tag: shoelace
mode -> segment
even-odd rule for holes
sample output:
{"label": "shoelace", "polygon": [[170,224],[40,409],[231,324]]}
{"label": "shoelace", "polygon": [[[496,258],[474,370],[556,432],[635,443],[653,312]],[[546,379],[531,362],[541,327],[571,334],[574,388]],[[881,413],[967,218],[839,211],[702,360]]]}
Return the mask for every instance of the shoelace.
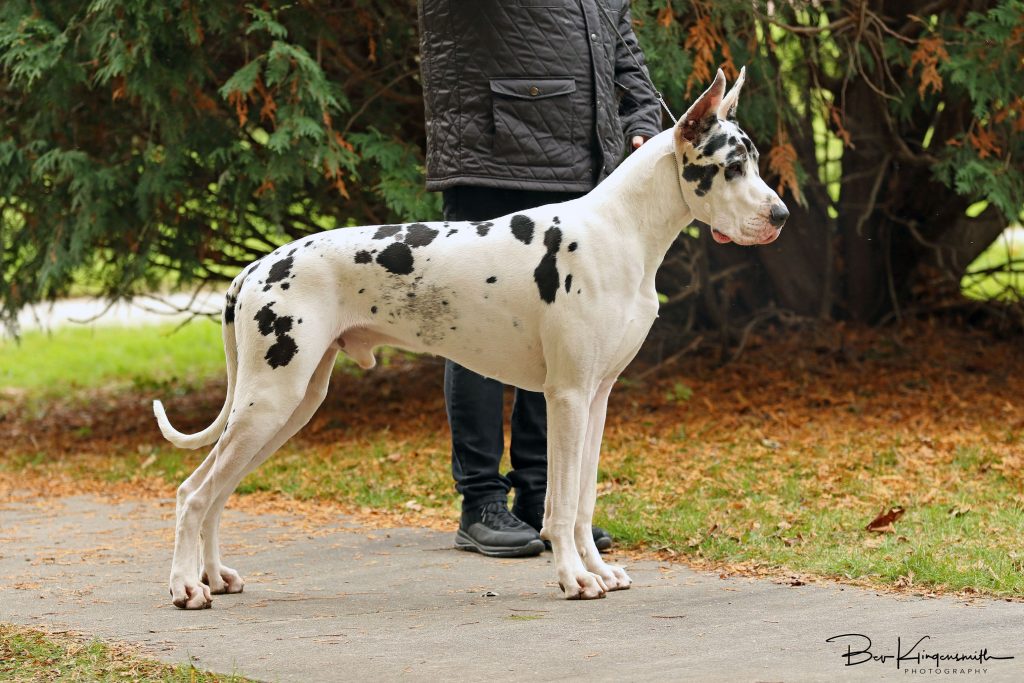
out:
{"label": "shoelace", "polygon": [[517,518],[506,508],[508,507],[498,502],[484,506],[481,511],[481,523],[493,529],[503,529],[518,528],[524,524],[522,521]]}

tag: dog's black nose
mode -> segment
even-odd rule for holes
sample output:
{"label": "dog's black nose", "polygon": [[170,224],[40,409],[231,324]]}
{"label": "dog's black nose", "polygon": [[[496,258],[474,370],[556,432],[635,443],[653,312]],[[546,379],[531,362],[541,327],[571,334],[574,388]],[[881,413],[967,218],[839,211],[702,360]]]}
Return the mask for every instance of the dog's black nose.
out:
{"label": "dog's black nose", "polygon": [[790,213],[784,204],[773,205],[770,211],[770,222],[774,227],[779,228],[784,224],[790,215]]}

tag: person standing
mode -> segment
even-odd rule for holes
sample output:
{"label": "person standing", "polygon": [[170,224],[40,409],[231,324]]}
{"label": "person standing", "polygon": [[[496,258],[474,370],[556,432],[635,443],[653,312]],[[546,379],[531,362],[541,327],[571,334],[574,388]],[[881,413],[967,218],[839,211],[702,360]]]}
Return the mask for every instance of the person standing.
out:
{"label": "person standing", "polygon": [[[628,143],[634,149],[661,130],[657,97],[628,50],[643,62],[632,27],[628,0],[421,0],[418,4],[422,83],[425,97],[427,190],[442,192],[444,219],[452,221],[484,221],[537,206],[571,200],[589,192],[619,164]],[[443,385],[452,439],[452,474],[464,502],[455,546],[495,557],[535,556],[545,548],[540,536],[547,475],[546,407],[543,394],[516,389],[511,419],[511,469],[506,476],[498,471],[503,451],[503,385],[447,360]],[[598,549],[610,548],[612,538],[601,528],[593,528]],[[507,509],[510,489],[516,490],[513,510]]]}

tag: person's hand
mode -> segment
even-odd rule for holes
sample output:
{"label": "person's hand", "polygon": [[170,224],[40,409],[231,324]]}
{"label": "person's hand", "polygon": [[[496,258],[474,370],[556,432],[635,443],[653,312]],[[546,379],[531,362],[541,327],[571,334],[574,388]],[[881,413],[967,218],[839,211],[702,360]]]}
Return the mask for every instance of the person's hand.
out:
{"label": "person's hand", "polygon": [[644,136],[636,135],[632,137],[631,143],[633,150],[639,149],[647,140],[648,138]]}

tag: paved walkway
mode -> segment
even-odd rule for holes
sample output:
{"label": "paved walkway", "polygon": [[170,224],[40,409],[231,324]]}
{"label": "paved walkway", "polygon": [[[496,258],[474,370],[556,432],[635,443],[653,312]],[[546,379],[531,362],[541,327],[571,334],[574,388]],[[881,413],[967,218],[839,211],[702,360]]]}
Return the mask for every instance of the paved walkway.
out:
{"label": "paved walkway", "polygon": [[[631,567],[635,588],[587,603],[560,600],[548,554],[525,560],[495,560],[452,550],[450,533],[405,529],[369,532],[342,518],[332,527],[313,530],[296,518],[227,511],[223,535],[227,560],[248,580],[243,595],[215,596],[214,609],[188,613],[170,607],[166,585],[171,549],[173,502],[145,501],[110,504],[88,497],[0,505],[0,620],[74,630],[142,645],[151,656],[170,662],[194,661],[201,668],[271,681],[432,680],[676,680],[729,681],[1024,680],[1024,605],[993,600],[967,605],[952,599],[904,598],[830,585],[792,587],[761,580],[727,579],[646,561]],[[905,654],[921,636],[931,636],[913,652],[1010,656],[1015,659],[957,663],[873,662],[844,667],[845,644],[824,642],[830,637],[851,632],[869,636],[874,654],[895,654],[899,637]],[[855,651],[864,641],[849,639]]]}

